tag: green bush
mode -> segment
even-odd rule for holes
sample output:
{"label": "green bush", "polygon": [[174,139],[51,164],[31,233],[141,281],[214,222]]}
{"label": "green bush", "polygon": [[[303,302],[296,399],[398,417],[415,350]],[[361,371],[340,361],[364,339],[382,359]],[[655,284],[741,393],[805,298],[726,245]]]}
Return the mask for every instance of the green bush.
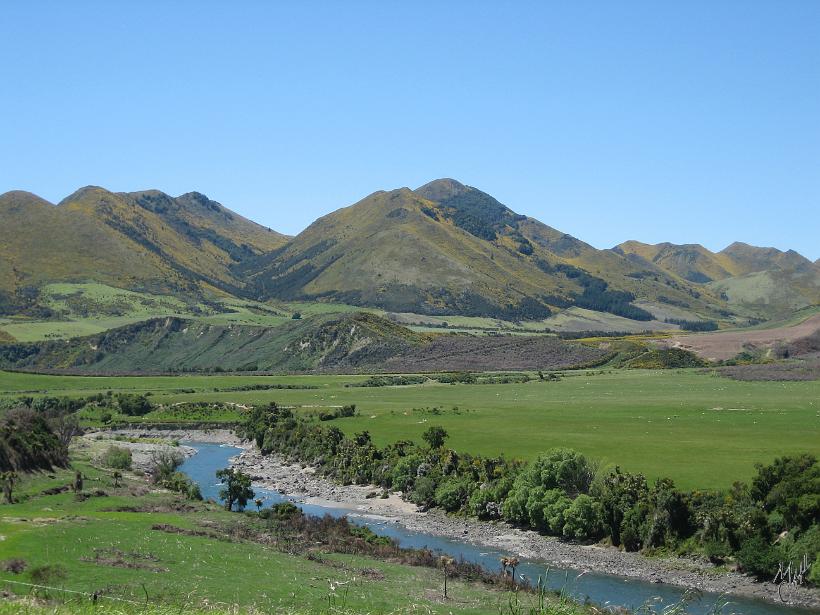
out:
{"label": "green bush", "polygon": [[469,488],[465,480],[450,478],[440,484],[436,490],[435,495],[435,501],[436,505],[449,512],[453,512],[461,509],[467,501],[469,494]]}
{"label": "green bush", "polygon": [[67,571],[64,565],[58,564],[47,564],[39,566],[30,569],[29,574],[31,579],[35,584],[48,585],[60,582],[67,578]]}
{"label": "green bush", "polygon": [[430,506],[435,502],[436,482],[433,477],[427,476],[422,476],[416,480],[411,496],[411,500],[417,505],[425,507]]}
{"label": "green bush", "polygon": [[767,580],[772,580],[778,569],[778,564],[784,560],[782,550],[777,546],[773,546],[764,538],[760,536],[754,536],[744,541],[737,553],[737,558],[744,572],[749,574],[762,581]]}
{"label": "green bush", "polygon": [[563,513],[565,522],[562,532],[564,536],[579,539],[587,539],[599,536],[602,529],[602,510],[600,504],[588,495],[582,494],[577,497]]}
{"label": "green bush", "polygon": [[102,455],[100,460],[103,465],[109,468],[121,470],[130,470],[132,466],[132,454],[130,450],[126,448],[117,446],[110,446]]}
{"label": "green bush", "polygon": [[721,540],[711,539],[704,542],[702,546],[703,552],[709,560],[711,562],[715,564],[721,564],[726,561],[731,552],[730,546]]}
{"label": "green bush", "polygon": [[391,473],[390,484],[393,490],[405,492],[408,491],[415,481],[417,475],[417,471],[423,460],[419,455],[410,455],[399,459],[393,468]]}
{"label": "green bush", "polygon": [[153,407],[145,395],[121,393],[117,395],[117,402],[121,413],[130,416],[142,416],[152,411]]}
{"label": "green bush", "polygon": [[820,553],[818,553],[811,567],[808,577],[808,581],[815,586],[820,586]]}
{"label": "green bush", "polygon": [[199,485],[182,472],[174,472],[160,483],[162,486],[170,490],[180,493],[190,500],[198,501],[203,499]]}

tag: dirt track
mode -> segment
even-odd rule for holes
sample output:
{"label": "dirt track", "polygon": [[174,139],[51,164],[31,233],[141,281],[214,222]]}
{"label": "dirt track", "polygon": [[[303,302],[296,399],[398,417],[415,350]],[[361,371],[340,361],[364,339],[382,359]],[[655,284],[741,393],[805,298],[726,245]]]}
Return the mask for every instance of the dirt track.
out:
{"label": "dirt track", "polygon": [[820,314],[817,314],[797,325],[764,330],[728,331],[676,336],[660,341],[665,347],[678,347],[694,352],[703,358],[711,360],[723,360],[732,358],[743,351],[770,347],[776,343],[783,342],[788,343],[810,335],[820,329]]}

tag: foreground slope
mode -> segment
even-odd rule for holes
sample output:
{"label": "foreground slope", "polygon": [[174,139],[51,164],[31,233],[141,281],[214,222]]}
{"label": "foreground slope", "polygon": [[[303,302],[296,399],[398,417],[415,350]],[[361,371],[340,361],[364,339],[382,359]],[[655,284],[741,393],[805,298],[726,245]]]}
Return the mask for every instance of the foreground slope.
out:
{"label": "foreground slope", "polygon": [[239,266],[252,277],[258,295],[265,298],[333,300],[403,312],[474,315],[533,319],[546,317],[555,309],[574,305],[611,312],[641,320],[649,320],[652,314],[629,305],[636,298],[678,303],[710,315],[723,302],[709,290],[696,291],[685,281],[671,276],[658,267],[642,262],[637,265],[618,253],[599,250],[526,216],[517,214],[484,192],[445,178],[429,183],[414,191],[407,188],[377,192],[355,204],[322,217],[293,239],[285,248]]}

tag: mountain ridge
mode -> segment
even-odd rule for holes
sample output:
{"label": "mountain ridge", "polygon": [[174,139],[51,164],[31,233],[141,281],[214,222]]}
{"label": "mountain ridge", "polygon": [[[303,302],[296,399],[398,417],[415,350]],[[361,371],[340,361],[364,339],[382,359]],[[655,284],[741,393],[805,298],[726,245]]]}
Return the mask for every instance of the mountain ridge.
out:
{"label": "mountain ridge", "polygon": [[[145,191],[134,193],[114,193],[97,186],[85,186],[54,205],[31,192],[13,191],[0,195],[0,256],[0,290],[5,293],[5,303],[19,301],[20,292],[54,281],[83,282],[93,280],[124,288],[188,294],[241,294],[244,282],[233,275],[230,270],[237,262],[270,250],[286,242],[287,237],[252,222],[197,193],[188,193],[175,198],[158,191]],[[192,213],[193,208],[204,210]]]}
{"label": "mountain ridge", "polygon": [[161,191],[111,192],[98,186],[84,186],[54,205],[31,192],[11,191],[0,196],[0,310],[9,312],[35,300],[36,288],[44,283],[97,281],[122,288],[200,296],[231,295],[257,299],[335,301],[399,312],[488,316],[512,320],[537,320],[571,306],[607,312],[636,320],[649,320],[674,305],[695,320],[725,320],[734,314],[767,318],[820,302],[820,266],[792,250],[783,251],[736,242],[715,253],[698,244],[646,244],[632,239],[603,251],[531,217],[519,214],[487,193],[451,178],[440,178],[413,189],[378,190],[355,203],[323,215],[296,236],[289,237],[262,226],[195,191],[173,197]]}

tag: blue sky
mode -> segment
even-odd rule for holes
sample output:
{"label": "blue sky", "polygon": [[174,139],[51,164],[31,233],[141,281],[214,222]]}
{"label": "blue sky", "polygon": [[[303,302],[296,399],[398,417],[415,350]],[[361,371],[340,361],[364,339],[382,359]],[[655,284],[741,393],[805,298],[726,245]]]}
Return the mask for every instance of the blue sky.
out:
{"label": "blue sky", "polygon": [[293,235],[317,217],[381,189],[419,185],[437,177],[453,177],[490,193],[512,208],[603,248],[624,240],[698,242],[717,250],[735,240],[795,249],[815,260],[820,250],[820,1],[736,2],[356,2],[32,2],[4,3],[0,14],[0,191],[25,188],[55,202],[81,186],[93,183],[117,191],[157,188],[176,195],[194,189],[263,224]]}

